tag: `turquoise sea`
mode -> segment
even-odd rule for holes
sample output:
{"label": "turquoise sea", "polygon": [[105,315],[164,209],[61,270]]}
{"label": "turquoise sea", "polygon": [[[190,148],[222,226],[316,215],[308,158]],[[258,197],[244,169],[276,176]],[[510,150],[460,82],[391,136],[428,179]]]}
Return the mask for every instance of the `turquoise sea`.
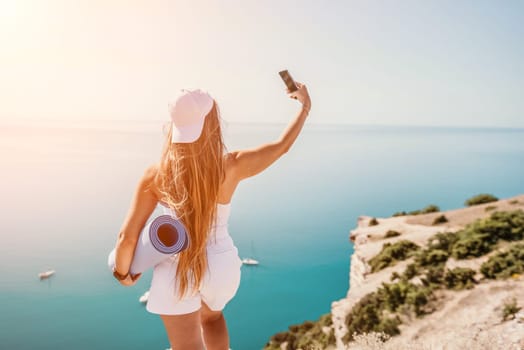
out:
{"label": "turquoise sea", "polygon": [[[444,210],[463,206],[464,199],[486,191],[502,198],[524,193],[524,129],[493,129],[320,125],[307,124],[293,149],[264,173],[241,184],[233,200],[230,230],[242,257],[254,256],[262,263],[257,267],[243,267],[241,285],[237,295],[225,310],[233,350],[260,350],[272,334],[287,329],[288,325],[316,319],[330,310],[331,302],[345,296],[348,288],[349,262],[352,249],[348,236],[359,215],[388,216],[399,210],[414,210],[430,204],[437,204]],[[107,254],[113,247],[137,182],[145,167],[159,159],[162,142],[161,123],[91,123],[81,124],[40,123],[36,125],[0,125],[1,182],[0,280],[0,349],[127,349],[167,349],[169,345],[160,317],[148,313],[137,300],[149,287],[151,272],[145,273],[135,287],[123,288],[113,279],[106,265]],[[255,125],[229,124],[226,129],[226,141],[230,150],[254,146],[276,139],[285,125]],[[36,274],[51,267],[58,272],[50,280],[40,281]]]}

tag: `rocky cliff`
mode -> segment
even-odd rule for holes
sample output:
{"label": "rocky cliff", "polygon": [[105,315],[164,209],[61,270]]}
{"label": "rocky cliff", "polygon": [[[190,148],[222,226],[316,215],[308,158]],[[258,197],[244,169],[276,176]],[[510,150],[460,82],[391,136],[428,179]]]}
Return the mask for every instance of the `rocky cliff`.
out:
{"label": "rocky cliff", "polygon": [[[435,209],[387,218],[359,217],[356,228],[350,232],[349,238],[355,248],[350,263],[350,288],[346,297],[332,303],[331,318],[325,316],[315,323],[294,326],[270,340],[266,349],[410,349],[524,349],[524,273],[524,195],[516,197],[444,212]],[[348,327],[357,333],[371,329],[393,335],[388,341],[360,341],[349,334]]]}
{"label": "rocky cliff", "polygon": [[[391,346],[396,345],[400,349],[403,345],[421,343],[427,348],[436,349],[463,349],[477,341],[478,348],[495,349],[524,349],[524,313],[520,310],[511,321],[501,322],[500,315],[504,304],[514,299],[519,307],[524,306],[524,277],[515,273],[511,278],[502,280],[485,280],[478,271],[481,265],[497,252],[496,251],[476,258],[460,259],[449,258],[446,262],[446,268],[451,269],[458,267],[471,268],[478,272],[475,277],[480,283],[473,288],[460,291],[446,290],[438,291],[438,300],[432,313],[419,318],[404,319],[400,327],[401,336],[392,338],[387,344]],[[365,216],[359,217],[356,229],[350,231],[349,237],[354,246],[354,253],[351,258],[350,269],[350,288],[345,298],[332,303],[332,319],[337,349],[345,349],[348,345],[343,341],[347,334],[346,318],[353,306],[367,294],[376,290],[384,283],[390,283],[392,273],[402,273],[413,260],[407,259],[373,273],[369,261],[379,253],[385,243],[393,244],[401,240],[408,240],[422,246],[426,246],[429,238],[440,232],[457,232],[476,220],[489,217],[494,211],[511,211],[524,209],[524,195],[461,209],[417,215],[408,215],[375,220],[378,224],[369,226],[373,218]],[[444,215],[446,222],[435,225],[435,219]],[[400,235],[389,238],[385,238],[388,232],[395,232]],[[503,249],[507,243],[500,242],[499,249]]]}

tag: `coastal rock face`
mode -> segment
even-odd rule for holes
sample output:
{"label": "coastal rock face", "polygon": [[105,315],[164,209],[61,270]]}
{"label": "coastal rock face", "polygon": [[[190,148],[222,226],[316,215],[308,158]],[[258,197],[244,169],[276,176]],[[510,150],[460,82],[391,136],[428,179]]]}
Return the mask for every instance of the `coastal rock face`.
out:
{"label": "coastal rock face", "polygon": [[350,288],[345,298],[332,303],[331,313],[324,315],[316,322],[307,321],[300,325],[291,325],[289,330],[273,335],[263,350],[398,350],[402,349],[433,350],[485,349],[524,350],[524,195],[516,197],[444,212],[432,205],[421,210],[388,218],[359,217],[356,228],[350,232],[349,238],[355,248],[351,257],[349,278]]}
{"label": "coastal rock face", "polygon": [[[505,304],[511,297],[520,306],[524,306],[524,277],[516,275],[509,279],[484,281],[473,288],[459,291],[445,290],[437,292],[439,301],[435,311],[423,317],[404,320],[400,326],[401,335],[393,338],[387,342],[389,348],[400,349],[423,340],[424,348],[435,349],[514,349],[524,349],[524,314],[521,310],[513,320],[502,322],[500,315]],[[390,276],[395,272],[401,274],[412,259],[402,261],[373,273],[369,261],[381,251],[383,244],[387,242],[394,243],[400,240],[408,240],[422,247],[426,246],[428,239],[439,232],[456,232],[477,219],[488,217],[495,211],[511,211],[524,208],[524,195],[487,204],[443,212],[419,215],[410,215],[379,219],[377,224],[369,217],[363,216],[358,219],[357,228],[351,231],[349,236],[354,245],[354,250],[350,264],[350,288],[345,298],[332,303],[331,313],[337,349],[348,349],[343,340],[347,333],[346,318],[356,303],[367,294],[376,290],[384,283],[390,283]],[[492,252],[478,258],[461,260],[447,259],[446,268],[467,267],[479,271],[480,265],[496,252]],[[435,225],[435,218],[445,214],[447,222]],[[385,238],[387,231],[395,231],[401,235]],[[477,279],[482,276],[477,272]]]}
{"label": "coastal rock face", "polygon": [[[430,237],[438,232],[442,231],[442,227],[436,226],[426,226],[406,223],[409,217],[397,217],[385,219],[379,219],[379,225],[371,226],[367,224],[372,218],[363,216],[358,219],[358,227],[350,232],[350,239],[354,245],[354,252],[351,257],[350,270],[350,288],[345,298],[332,303],[332,317],[337,345],[337,349],[344,349],[342,338],[346,335],[347,331],[345,320],[352,307],[365,295],[374,291],[384,282],[389,282],[389,277],[393,271],[400,273],[407,266],[407,261],[401,262],[392,267],[384,269],[376,273],[371,273],[371,267],[367,262],[381,251],[383,243],[387,241],[393,243],[401,239],[407,239],[421,245]],[[384,234],[390,230],[401,232],[401,236],[384,239]],[[459,229],[450,227],[446,230],[455,229]]]}

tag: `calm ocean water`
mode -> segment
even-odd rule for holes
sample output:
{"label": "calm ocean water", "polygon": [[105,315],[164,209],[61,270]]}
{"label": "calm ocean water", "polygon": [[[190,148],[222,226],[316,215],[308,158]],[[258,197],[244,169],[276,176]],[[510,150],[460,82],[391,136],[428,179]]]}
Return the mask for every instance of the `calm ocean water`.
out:
{"label": "calm ocean water", "polygon": [[[388,216],[399,210],[415,210],[433,202],[445,210],[462,206],[465,199],[480,192],[489,192],[503,198],[524,192],[524,130],[397,127],[329,126],[306,125],[294,148],[264,173],[241,184],[234,198],[230,230],[242,257],[255,256],[262,264],[257,267],[243,267],[241,285],[237,295],[225,310],[233,350],[261,349],[272,334],[287,329],[288,325],[315,319],[330,310],[331,301],[344,297],[348,287],[349,261],[352,249],[347,237],[359,215]],[[149,287],[151,272],[145,273],[137,285],[130,288],[120,287],[106,268],[106,260],[128,208],[134,188],[145,167],[158,159],[162,142],[161,123],[104,124],[75,126],[0,126],[0,152],[2,168],[1,194],[0,297],[0,349],[167,349],[168,343],[160,317],[148,313],[137,299]],[[277,138],[284,126],[278,125],[231,125],[226,130],[226,140],[230,150],[254,146]],[[48,281],[38,281],[37,273],[53,267],[58,273]]]}

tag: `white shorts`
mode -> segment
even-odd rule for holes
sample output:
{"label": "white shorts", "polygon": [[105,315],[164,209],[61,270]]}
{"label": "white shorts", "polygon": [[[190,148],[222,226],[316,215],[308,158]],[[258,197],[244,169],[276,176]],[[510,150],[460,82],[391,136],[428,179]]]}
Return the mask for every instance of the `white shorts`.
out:
{"label": "white shorts", "polygon": [[208,269],[202,280],[199,291],[195,293],[187,293],[185,297],[179,298],[175,284],[177,257],[171,257],[160,263],[155,265],[146,309],[152,313],[166,315],[178,315],[191,313],[200,309],[203,301],[212,311],[220,311],[235,295],[240,283],[241,268],[242,262],[238,255],[238,251],[229,235],[222,237],[212,244],[208,244],[207,249]]}

